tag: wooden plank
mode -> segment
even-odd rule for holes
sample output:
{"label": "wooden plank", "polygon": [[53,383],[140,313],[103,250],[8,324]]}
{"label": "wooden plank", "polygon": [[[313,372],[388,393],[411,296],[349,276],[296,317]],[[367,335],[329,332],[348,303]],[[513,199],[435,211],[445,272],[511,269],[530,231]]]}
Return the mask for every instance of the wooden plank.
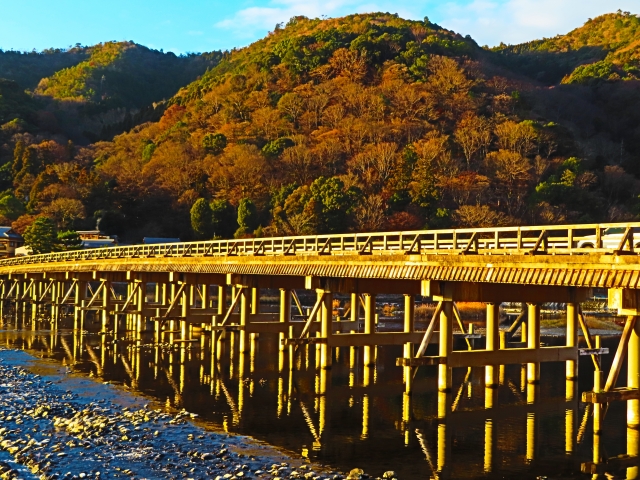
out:
{"label": "wooden plank", "polygon": [[448,359],[444,357],[426,357],[406,359],[404,358],[398,358],[396,364],[399,366],[410,366],[431,365],[445,363],[452,367],[471,367],[493,365],[500,365],[547,362],[557,362],[569,360],[577,360],[578,350],[576,347],[544,347],[537,349],[522,348],[490,351],[486,350],[458,351],[452,352]]}
{"label": "wooden plank", "polygon": [[282,345],[287,346],[299,346],[304,345],[323,344],[327,344],[327,338],[323,337],[308,337],[306,338],[286,338],[282,340]]}
{"label": "wooden plank", "polygon": [[579,350],[579,354],[580,356],[593,355],[602,355],[609,354],[609,348],[580,348]]}
{"label": "wooden plank", "polygon": [[640,465],[640,456],[622,454],[614,457],[610,457],[601,463],[585,462],[581,464],[581,472],[594,475],[599,474],[603,474],[607,472],[616,472],[622,469]]}
{"label": "wooden plank", "polygon": [[582,393],[582,401],[586,403],[607,403],[615,401],[623,401],[640,399],[640,389],[621,387],[623,388],[615,388],[609,391],[597,392],[593,392],[591,391]]}

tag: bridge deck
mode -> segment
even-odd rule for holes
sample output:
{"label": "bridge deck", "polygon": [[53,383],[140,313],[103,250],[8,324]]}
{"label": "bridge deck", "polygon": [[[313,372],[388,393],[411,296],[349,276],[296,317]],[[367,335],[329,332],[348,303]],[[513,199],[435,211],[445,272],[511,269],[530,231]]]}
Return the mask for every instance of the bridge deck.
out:
{"label": "bridge deck", "polygon": [[550,286],[621,288],[640,288],[640,260],[635,250],[640,242],[640,223],[590,225],[517,227],[406,232],[396,232],[230,240],[116,247],[17,257],[0,261],[0,275],[51,272],[175,272],[201,274],[225,274],[304,277],[321,277],[343,279],[428,280]]}

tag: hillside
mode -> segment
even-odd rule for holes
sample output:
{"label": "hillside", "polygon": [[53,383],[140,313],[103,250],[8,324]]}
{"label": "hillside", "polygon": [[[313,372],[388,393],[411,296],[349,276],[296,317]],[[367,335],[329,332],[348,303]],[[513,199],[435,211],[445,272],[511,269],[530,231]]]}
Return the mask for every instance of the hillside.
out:
{"label": "hillside", "polygon": [[[1,127],[6,163],[0,170],[0,179],[27,211],[0,211],[21,230],[41,214],[54,219],[60,229],[92,227],[98,218],[102,229],[136,242],[143,236],[178,236],[184,239],[241,236],[542,223],[612,221],[636,218],[640,213],[640,134],[640,82],[630,73],[623,82],[611,76],[596,82],[572,82],[569,75],[582,64],[606,60],[618,65],[624,50],[633,64],[639,49],[633,42],[636,17],[622,13],[602,16],[565,36],[491,51],[481,49],[474,41],[426,20],[412,22],[389,14],[377,13],[322,20],[297,17],[248,47],[223,54],[219,63],[170,98],[160,120],[141,124],[107,142],[99,142],[80,148],[54,136],[28,134],[7,124]],[[106,61],[88,59],[50,77],[37,88],[40,93],[60,98],[54,101],[99,105],[112,101],[127,102],[108,75],[112,69],[125,69],[127,55],[144,54],[144,49],[126,44],[102,44]],[[537,62],[544,70],[528,71]]]}
{"label": "hillside", "polygon": [[66,50],[60,49],[48,49],[41,52],[37,52],[4,51],[0,50],[0,78],[14,81],[24,88],[32,90],[36,88],[41,79],[52,75],[58,71],[78,64],[89,56],[89,52],[87,47],[78,46]]}
{"label": "hillside", "polygon": [[506,64],[538,80],[548,83],[575,83],[586,84],[605,80],[636,79],[640,78],[640,18],[628,12],[618,12],[601,16],[595,19],[589,19],[586,24],[566,34],[547,39],[538,40],[518,45],[503,45],[493,49],[504,57]]}
{"label": "hillside", "polygon": [[[0,78],[15,81],[22,89],[27,88],[31,98],[25,99],[25,107],[16,112],[16,117],[22,120],[27,131],[34,133],[61,134],[79,143],[84,144],[103,139],[108,139],[141,123],[158,120],[164,110],[164,100],[171,98],[178,90],[218,63],[222,55],[218,52],[181,56],[149,49],[132,42],[106,42],[90,47],[78,46],[68,50],[50,50],[38,53],[0,52]],[[29,111],[28,119],[25,115],[25,108]]]}
{"label": "hillside", "polygon": [[106,42],[87,49],[89,56],[84,61],[56,72],[52,75],[41,79],[35,91],[38,94],[60,100],[72,100],[107,105],[114,107],[141,108],[161,99],[170,97],[180,88],[216,64],[220,57],[219,53],[178,56],[170,52],[165,53],[150,49],[132,42]]}

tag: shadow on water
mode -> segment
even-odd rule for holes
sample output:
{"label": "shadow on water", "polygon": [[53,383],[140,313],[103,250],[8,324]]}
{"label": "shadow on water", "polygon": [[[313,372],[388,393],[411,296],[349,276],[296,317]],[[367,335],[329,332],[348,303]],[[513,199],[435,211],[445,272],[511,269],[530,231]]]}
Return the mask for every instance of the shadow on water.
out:
{"label": "shadow on water", "polygon": [[[522,365],[509,365],[500,370],[500,386],[490,392],[484,388],[484,368],[454,369],[453,393],[444,396],[437,391],[437,367],[421,367],[415,379],[413,395],[404,394],[403,369],[395,366],[396,357],[402,356],[402,347],[377,347],[375,366],[363,366],[362,351],[354,348],[335,349],[332,370],[317,370],[317,346],[301,347],[290,369],[290,351],[279,351],[277,336],[264,334],[251,340],[251,354],[238,354],[238,334],[230,332],[212,348],[209,335],[187,344],[153,345],[124,338],[114,341],[113,336],[67,330],[47,331],[7,326],[0,333],[0,346],[18,348],[70,367],[73,372],[118,384],[171,407],[195,413],[214,430],[243,434],[341,470],[358,467],[375,476],[393,469],[399,478],[522,478],[578,476],[582,463],[592,460],[593,441],[592,418],[579,398],[582,391],[591,390],[594,371],[589,357],[580,357],[579,381],[572,399],[567,399],[564,363],[542,363],[540,386],[528,386]],[[610,457],[627,452],[626,402],[610,404],[602,434],[604,454]],[[615,350],[618,338],[603,338],[603,345]],[[542,340],[559,344],[565,339],[556,337]],[[613,354],[602,358],[607,370]]]}

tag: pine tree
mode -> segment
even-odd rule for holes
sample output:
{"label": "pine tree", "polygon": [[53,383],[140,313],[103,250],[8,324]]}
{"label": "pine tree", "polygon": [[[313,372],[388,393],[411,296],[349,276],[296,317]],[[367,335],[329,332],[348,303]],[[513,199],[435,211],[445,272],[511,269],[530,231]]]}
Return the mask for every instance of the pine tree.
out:
{"label": "pine tree", "polygon": [[238,223],[239,227],[234,235],[237,239],[250,234],[258,227],[258,218],[256,206],[249,198],[243,198],[238,205]]}
{"label": "pine tree", "polygon": [[48,253],[54,251],[57,245],[57,230],[54,222],[49,217],[40,217],[35,220],[35,222],[26,229],[23,236],[27,246],[30,246],[34,254]]}
{"label": "pine tree", "polygon": [[192,230],[199,239],[210,239],[213,235],[213,214],[208,202],[203,198],[199,198],[192,207],[190,211]]}

